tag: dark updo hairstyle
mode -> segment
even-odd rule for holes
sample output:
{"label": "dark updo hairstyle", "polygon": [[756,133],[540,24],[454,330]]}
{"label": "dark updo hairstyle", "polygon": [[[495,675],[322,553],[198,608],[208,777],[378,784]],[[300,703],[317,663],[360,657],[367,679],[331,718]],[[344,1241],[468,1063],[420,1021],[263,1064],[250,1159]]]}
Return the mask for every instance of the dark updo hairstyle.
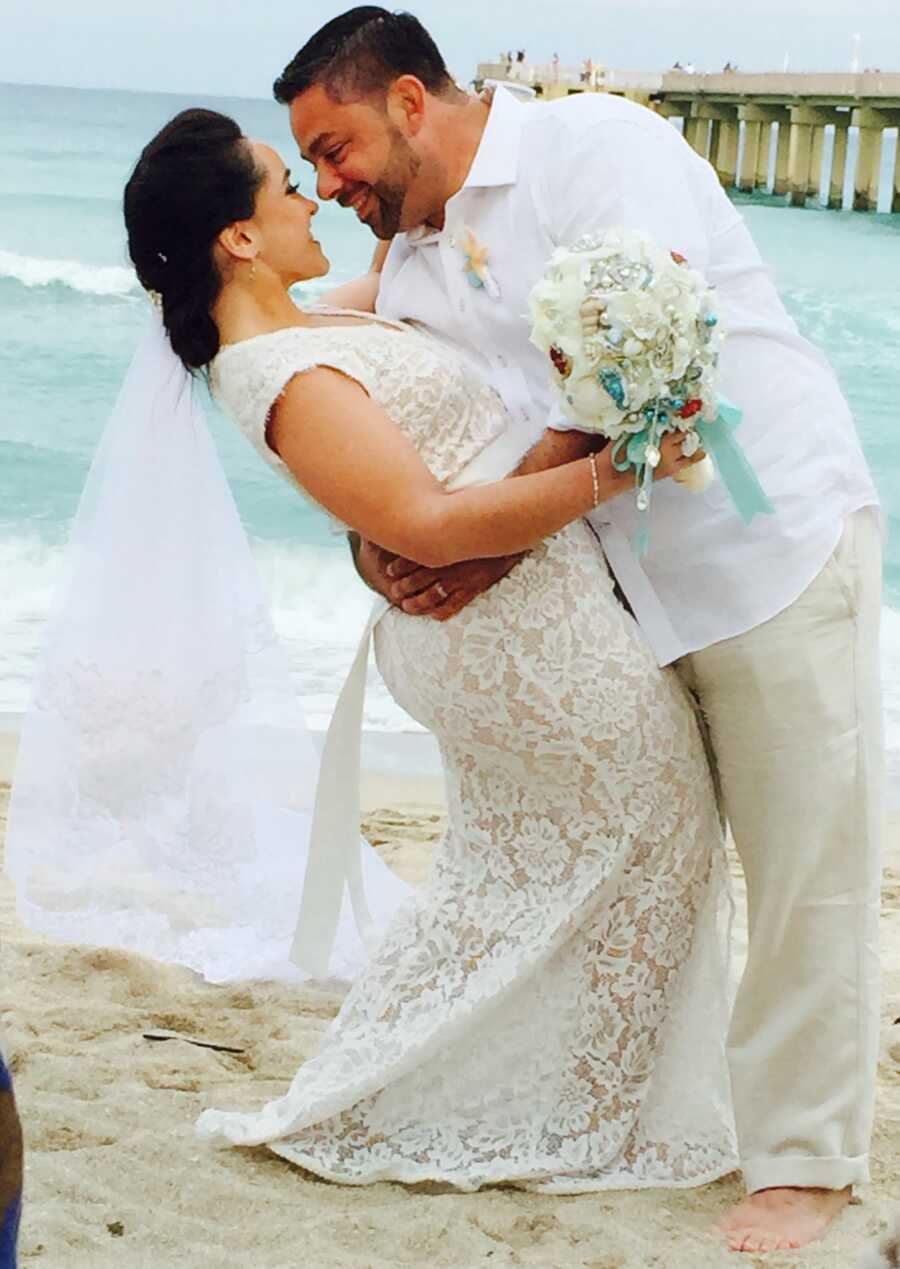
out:
{"label": "dark updo hairstyle", "polygon": [[230,224],[253,217],[258,191],[265,177],[237,124],[225,115],[202,109],[189,109],[178,114],[146,145],[125,188],[124,207],[129,253],[142,287],[161,296],[163,320],[174,351],[190,371],[208,366],[220,348],[220,336],[211,312],[223,286],[212,253],[218,235]]}

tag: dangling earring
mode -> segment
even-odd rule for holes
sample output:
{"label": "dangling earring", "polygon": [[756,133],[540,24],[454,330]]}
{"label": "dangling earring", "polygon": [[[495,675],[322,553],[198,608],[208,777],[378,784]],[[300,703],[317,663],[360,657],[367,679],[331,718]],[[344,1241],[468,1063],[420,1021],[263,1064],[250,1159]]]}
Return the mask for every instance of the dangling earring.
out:
{"label": "dangling earring", "polygon": [[256,258],[252,258],[251,267],[249,272],[249,276],[250,280],[253,280],[256,274]]}

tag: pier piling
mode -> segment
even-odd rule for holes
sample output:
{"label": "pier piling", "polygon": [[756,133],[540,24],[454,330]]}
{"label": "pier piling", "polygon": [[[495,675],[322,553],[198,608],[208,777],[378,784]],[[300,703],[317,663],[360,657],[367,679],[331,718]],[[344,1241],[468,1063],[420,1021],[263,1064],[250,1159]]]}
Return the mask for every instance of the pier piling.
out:
{"label": "pier piling", "polygon": [[836,125],[835,129],[829,188],[828,207],[834,210],[840,210],[843,206],[844,189],[846,174],[848,148],[849,116],[846,124]]}

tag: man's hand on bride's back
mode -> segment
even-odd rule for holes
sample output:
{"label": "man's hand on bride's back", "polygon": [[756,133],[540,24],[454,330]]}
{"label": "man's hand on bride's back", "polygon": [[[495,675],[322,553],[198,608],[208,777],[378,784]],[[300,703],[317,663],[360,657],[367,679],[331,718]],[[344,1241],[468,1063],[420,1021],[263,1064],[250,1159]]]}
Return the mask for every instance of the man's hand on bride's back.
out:
{"label": "man's hand on bride's back", "polygon": [[396,557],[370,541],[362,538],[352,531],[348,536],[355,566],[360,577],[370,589],[390,600],[390,589],[394,580],[387,574],[387,569]]}
{"label": "man's hand on bride's back", "polygon": [[460,613],[466,606],[508,574],[522,557],[516,556],[462,562],[439,570],[425,568],[414,562],[391,555],[370,542],[362,542],[357,557],[357,568],[368,585],[410,615],[428,616],[443,622]]}
{"label": "man's hand on bride's back", "polygon": [[424,568],[411,561],[396,559],[388,566],[388,576],[391,584],[388,597],[405,612],[411,615],[428,616],[443,622],[456,615],[510,572],[521,559],[521,554],[516,556],[467,561],[437,570]]}

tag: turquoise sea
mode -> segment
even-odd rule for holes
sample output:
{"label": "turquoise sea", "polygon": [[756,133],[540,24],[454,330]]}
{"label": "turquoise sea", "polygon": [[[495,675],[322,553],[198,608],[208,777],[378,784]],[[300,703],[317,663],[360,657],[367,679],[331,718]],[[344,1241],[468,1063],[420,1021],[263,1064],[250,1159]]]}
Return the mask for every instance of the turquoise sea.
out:
{"label": "turquoise sea", "polygon": [[[127,266],[120,208],[122,187],[142,146],[159,126],[185,105],[208,105],[233,115],[248,134],[274,144],[291,163],[292,146],[285,110],[270,102],[0,85],[0,707],[0,712],[19,712],[27,700],[27,684],[66,534],[96,441],[146,317],[147,303]],[[784,298],[804,333],[828,352],[851,403],[889,517],[891,532],[887,554],[884,666],[891,746],[900,755],[900,218],[774,207],[769,200],[741,200],[741,210],[776,274]],[[288,644],[297,681],[314,725],[323,725],[341,682],[367,602],[348,572],[344,544],[332,537],[324,519],[275,479],[225,421],[213,419],[214,432],[272,598],[277,623]],[[316,229],[333,263],[331,283],[356,275],[368,263],[372,239],[350,214],[326,203]],[[368,727],[402,731],[412,725],[377,685],[366,704]],[[300,182],[309,185],[309,168],[296,161]]]}

